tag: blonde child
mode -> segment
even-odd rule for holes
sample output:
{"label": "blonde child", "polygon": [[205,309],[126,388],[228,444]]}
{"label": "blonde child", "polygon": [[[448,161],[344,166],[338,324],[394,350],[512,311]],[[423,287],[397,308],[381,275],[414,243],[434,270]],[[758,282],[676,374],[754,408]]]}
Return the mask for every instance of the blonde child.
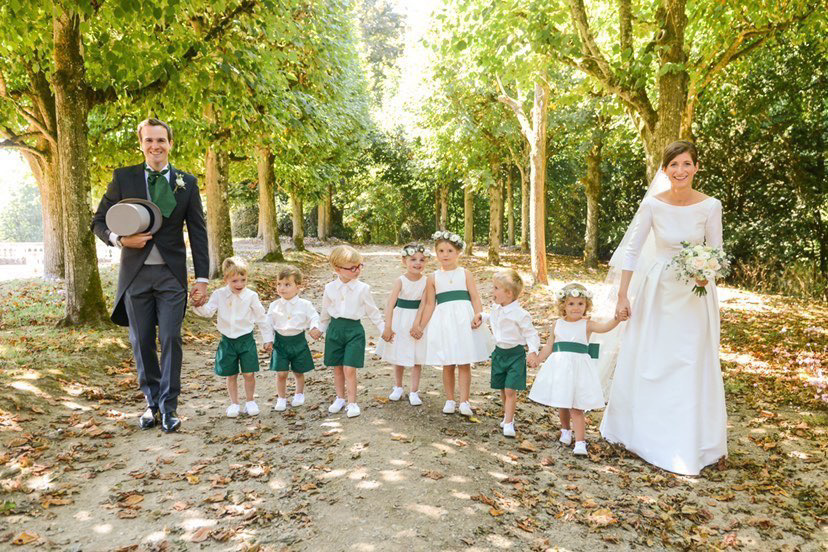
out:
{"label": "blonde child", "polygon": [[[238,257],[229,257],[222,262],[222,269],[225,286],[214,291],[205,305],[192,308],[197,315],[210,318],[217,313],[217,327],[222,336],[215,356],[215,374],[226,378],[227,389],[231,402],[226,411],[227,417],[237,417],[241,411],[250,416],[259,415],[259,408],[254,400],[255,384],[255,373],[259,371],[258,356],[253,332],[254,324],[258,326],[265,343],[273,340],[272,330],[267,324],[265,311],[260,301],[257,293],[247,288],[248,272],[247,262]],[[238,397],[238,375],[240,371],[243,375],[246,400],[244,407],[240,408]]]}
{"label": "blonde child", "polygon": [[[516,404],[517,390],[526,390],[526,366],[536,367],[538,363],[538,352],[540,348],[540,339],[528,312],[521,307],[517,300],[523,290],[523,281],[515,270],[507,269],[496,272],[492,278],[494,304],[487,318],[490,325],[496,346],[491,356],[491,388],[500,390],[504,408],[504,416],[501,425],[505,437],[515,437],[514,419]],[[529,352],[528,361],[524,346],[528,346]]]}
{"label": "blonde child", "polygon": [[[365,341],[365,333],[360,319],[367,315],[383,335],[385,329],[382,316],[373,299],[369,285],[359,281],[359,276],[364,265],[362,255],[350,246],[341,245],[333,248],[329,260],[338,278],[325,285],[320,322],[320,330],[326,332],[324,356],[324,365],[333,367],[336,393],[336,399],[328,408],[329,413],[338,413],[347,404],[346,414],[349,418],[359,416],[361,411],[357,403],[357,369],[364,367]],[[347,403],[345,397],[347,392]]]}
{"label": "blonde child", "polygon": [[545,405],[558,408],[561,427],[560,442],[567,446],[571,444],[574,427],[575,441],[574,455],[587,455],[585,436],[585,420],[584,411],[603,408],[605,404],[599,374],[593,359],[597,358],[597,346],[589,346],[589,338],[592,333],[606,333],[620,324],[619,318],[599,323],[585,317],[592,306],[592,294],[582,284],[570,283],[557,293],[558,313],[561,318],[554,321],[550,329],[550,339],[540,352],[539,359],[543,364],[528,395],[530,399]]}
{"label": "blonde child", "polygon": [[465,244],[458,235],[439,230],[432,237],[435,241],[435,253],[441,268],[428,276],[426,287],[426,302],[416,327],[416,332],[421,332],[428,324],[426,364],[442,366],[444,388],[447,399],[442,412],[449,415],[455,412],[455,366],[457,369],[459,383],[460,413],[465,416],[472,416],[473,412],[469,402],[471,378],[471,363],[487,361],[491,352],[491,335],[482,323],[482,306],[473,275],[458,265],[458,258]]}
{"label": "blonde child", "polygon": [[296,407],[303,405],[305,401],[304,390],[306,373],[314,370],[314,363],[305,334],[306,329],[314,340],[321,337],[319,316],[311,302],[298,296],[302,288],[303,274],[298,268],[290,266],[280,270],[277,276],[277,293],[280,298],[270,304],[267,314],[268,323],[274,331],[274,343],[265,343],[265,352],[272,352],[270,370],[277,372],[277,399],[273,409],[277,411],[284,411],[287,407],[286,393],[288,372],[293,372],[295,383],[295,392],[290,405]]}
{"label": "blonde child", "polygon": [[420,312],[427,279],[422,275],[430,252],[421,244],[408,244],[401,249],[402,263],[407,271],[395,281],[385,308],[385,328],[382,339],[377,346],[377,353],[384,361],[394,365],[394,385],[388,399],[398,402],[403,394],[403,377],[405,367],[411,367],[411,382],[409,396],[409,403],[414,406],[423,405],[418,393],[422,365],[425,360],[426,346],[425,340],[415,337],[414,325]]}

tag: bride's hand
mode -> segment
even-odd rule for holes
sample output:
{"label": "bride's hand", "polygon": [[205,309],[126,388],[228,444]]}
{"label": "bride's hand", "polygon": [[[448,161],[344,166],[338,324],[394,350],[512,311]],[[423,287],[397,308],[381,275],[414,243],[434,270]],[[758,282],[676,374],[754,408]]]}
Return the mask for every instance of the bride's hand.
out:
{"label": "bride's hand", "polygon": [[625,320],[631,316],[631,310],[630,303],[627,297],[623,296],[618,298],[616,305],[615,314],[617,318],[621,320]]}

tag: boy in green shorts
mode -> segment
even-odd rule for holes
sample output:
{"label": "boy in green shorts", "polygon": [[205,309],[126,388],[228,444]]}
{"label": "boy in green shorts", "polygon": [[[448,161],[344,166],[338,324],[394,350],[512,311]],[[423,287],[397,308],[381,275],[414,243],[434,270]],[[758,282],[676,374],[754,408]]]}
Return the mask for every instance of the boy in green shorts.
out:
{"label": "boy in green shorts", "polygon": [[[258,326],[265,343],[273,340],[272,332],[267,323],[266,314],[257,293],[247,288],[248,268],[246,262],[238,257],[231,257],[224,260],[222,264],[225,286],[214,291],[205,305],[193,309],[196,314],[205,317],[211,317],[217,313],[217,327],[222,336],[215,357],[215,373],[226,378],[227,388],[231,403],[226,412],[227,417],[237,417],[241,411],[250,416],[257,416],[260,410],[254,400],[255,384],[255,372],[259,371],[258,356],[253,332],[254,324]],[[237,381],[239,372],[243,374],[246,402],[243,408],[239,406]]]}
{"label": "boy in green shorts", "polygon": [[296,385],[291,405],[295,407],[303,405],[305,401],[304,392],[305,379],[304,374],[314,369],[314,363],[305,334],[306,329],[314,340],[322,336],[319,326],[319,316],[311,302],[299,297],[303,276],[298,268],[290,266],[279,271],[277,278],[277,291],[279,298],[270,305],[267,314],[268,325],[275,332],[273,343],[265,343],[265,352],[273,352],[270,363],[270,370],[277,371],[277,399],[273,410],[282,411],[287,409],[286,390],[288,373],[293,372]]}
{"label": "boy in green shorts", "polygon": [[[320,322],[320,329],[326,331],[324,361],[325,365],[333,367],[336,392],[336,400],[328,407],[329,413],[338,413],[347,404],[346,413],[349,418],[359,416],[361,412],[356,402],[357,390],[357,369],[364,367],[365,344],[365,333],[361,321],[364,316],[368,316],[382,335],[384,331],[383,318],[373,299],[369,285],[359,281],[359,276],[364,265],[362,255],[351,246],[339,245],[332,250],[329,260],[338,277],[325,286]],[[345,397],[347,388],[347,403]]]}
{"label": "boy in green shorts", "polygon": [[[517,390],[526,390],[526,363],[533,367],[537,367],[540,344],[539,335],[532,323],[530,314],[516,301],[523,289],[523,283],[518,273],[510,268],[496,273],[492,276],[494,304],[490,314],[486,316],[490,324],[496,346],[491,358],[491,388],[501,390],[501,397],[504,403],[504,418],[501,425],[505,437],[515,437],[514,418],[516,407]],[[530,353],[527,361],[524,345],[528,345]]]}

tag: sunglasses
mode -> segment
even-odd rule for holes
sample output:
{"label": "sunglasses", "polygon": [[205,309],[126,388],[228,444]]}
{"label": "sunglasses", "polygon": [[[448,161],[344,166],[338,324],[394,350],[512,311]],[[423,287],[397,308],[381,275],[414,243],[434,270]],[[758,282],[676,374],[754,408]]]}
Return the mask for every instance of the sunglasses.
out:
{"label": "sunglasses", "polygon": [[364,267],[364,263],[359,264],[352,267],[347,267],[338,266],[337,264],[336,268],[354,273],[355,273],[359,271]]}

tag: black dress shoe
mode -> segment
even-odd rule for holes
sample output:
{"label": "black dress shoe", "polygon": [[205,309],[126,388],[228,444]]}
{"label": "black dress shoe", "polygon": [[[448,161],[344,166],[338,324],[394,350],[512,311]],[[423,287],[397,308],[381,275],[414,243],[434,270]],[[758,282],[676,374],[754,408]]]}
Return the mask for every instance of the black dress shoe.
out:
{"label": "black dress shoe", "polygon": [[146,430],[155,427],[160,420],[160,416],[158,410],[154,410],[151,408],[147,408],[147,410],[143,413],[139,419],[139,424],[142,430]]}
{"label": "black dress shoe", "polygon": [[169,433],[174,432],[178,430],[181,424],[181,420],[177,416],[175,411],[169,413],[165,413],[161,415],[161,428],[165,433]]}

